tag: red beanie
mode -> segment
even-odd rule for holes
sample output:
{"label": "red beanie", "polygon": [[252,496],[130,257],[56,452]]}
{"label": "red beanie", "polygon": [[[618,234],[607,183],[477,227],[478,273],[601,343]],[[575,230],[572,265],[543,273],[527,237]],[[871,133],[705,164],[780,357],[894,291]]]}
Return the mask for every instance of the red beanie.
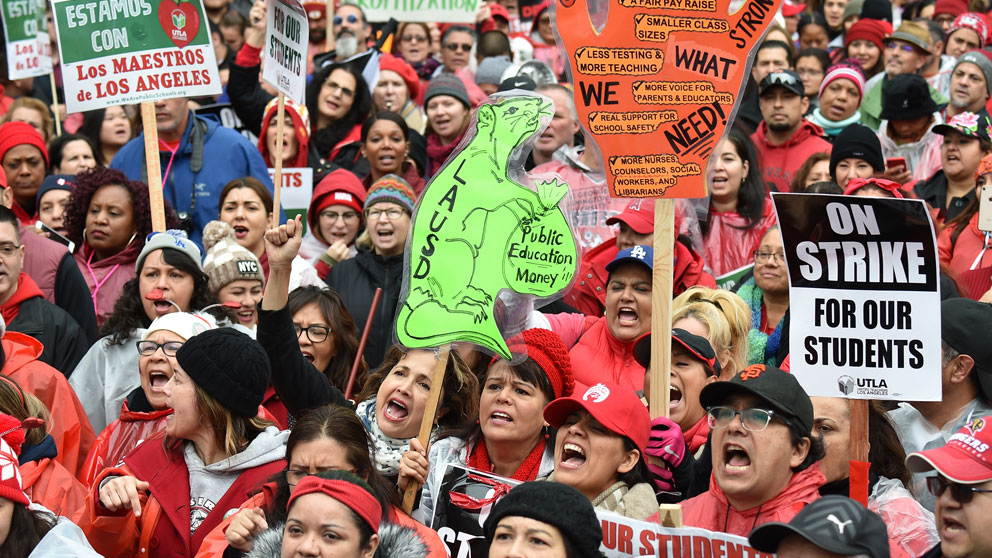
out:
{"label": "red beanie", "polygon": [[892,33],[891,25],[886,22],[870,19],[859,19],[845,34],[845,47],[848,47],[854,40],[867,40],[884,52],[885,48],[884,43],[884,38]]}
{"label": "red beanie", "polygon": [[378,500],[366,489],[360,485],[345,480],[331,479],[326,479],[316,476],[307,476],[299,482],[289,498],[287,505],[287,510],[291,507],[294,501],[301,496],[313,493],[320,493],[325,494],[344,504],[369,525],[373,533],[378,533],[382,514],[382,507]]}
{"label": "red beanie", "polygon": [[508,345],[511,352],[517,354],[524,353],[538,364],[547,377],[552,387],[555,399],[572,395],[575,383],[571,368],[571,361],[568,351],[560,337],[548,329],[525,329],[521,334],[510,339]]}
{"label": "red beanie", "polygon": [[935,4],[933,15],[934,19],[938,14],[950,14],[956,17],[968,11],[968,6],[965,0],[937,0]]}
{"label": "red beanie", "polygon": [[10,121],[0,126],[0,162],[10,149],[24,144],[31,145],[39,149],[45,160],[46,168],[49,164],[48,154],[45,143],[39,132],[30,125],[24,122],[14,121]]}
{"label": "red beanie", "polygon": [[17,454],[20,450],[25,438],[25,434],[20,421],[10,415],[0,414],[0,497],[25,506],[30,505],[30,501],[23,490],[21,476],[19,471]]}
{"label": "red beanie", "polygon": [[366,190],[357,177],[351,172],[342,168],[338,168],[327,174],[317,185],[314,190],[307,216],[308,225],[315,233],[320,230],[318,224],[320,212],[333,205],[343,205],[354,209],[359,215],[363,217],[363,208],[366,198]]}
{"label": "red beanie", "polygon": [[408,89],[408,95],[409,99],[414,99],[418,97],[420,90],[420,82],[416,72],[409,63],[389,53],[383,53],[380,57],[379,65],[381,70],[388,70],[393,71],[400,75]]}

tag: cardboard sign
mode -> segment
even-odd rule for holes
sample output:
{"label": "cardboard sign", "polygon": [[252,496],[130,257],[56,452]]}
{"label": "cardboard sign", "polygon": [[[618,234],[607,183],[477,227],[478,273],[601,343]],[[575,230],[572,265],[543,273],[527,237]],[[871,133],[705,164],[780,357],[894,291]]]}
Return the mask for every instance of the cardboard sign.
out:
{"label": "cardboard sign", "polygon": [[6,52],[8,75],[11,80],[27,78],[48,74],[52,71],[51,45],[48,33],[46,12],[44,0],[2,0],[2,19],[3,29],[6,39]]}
{"label": "cardboard sign", "polygon": [[194,111],[197,115],[212,115],[225,127],[237,131],[257,147],[259,138],[250,130],[245,126],[229,103],[216,103],[218,104],[207,105],[196,108]]}
{"label": "cardboard sign", "polygon": [[[520,481],[507,478],[449,463],[436,496],[434,514],[428,523],[446,545],[450,558],[464,558],[487,555],[488,547],[484,538],[483,526],[494,505]],[[712,558],[717,557],[772,558],[772,554],[762,553],[749,546],[747,539],[739,536],[693,528],[667,528],[655,523],[630,519],[615,513],[596,509],[596,513],[603,531],[603,541],[599,550],[608,558],[624,558],[636,556],[658,556],[662,558]]]}
{"label": "cardboard sign", "polygon": [[[287,220],[294,219],[296,215],[302,215],[303,219],[304,233],[306,232],[307,222],[307,212],[313,193],[313,169],[308,167],[301,168],[282,168],[282,184],[280,196],[280,203]],[[274,182],[275,168],[268,168],[270,177]]]}
{"label": "cardboard sign", "polygon": [[305,102],[304,97],[305,93],[309,31],[307,15],[299,0],[273,0],[267,4],[267,20],[265,46],[265,61],[262,78],[287,97],[302,106]]}
{"label": "cardboard sign", "polygon": [[530,185],[519,156],[519,147],[536,139],[547,126],[552,115],[550,98],[535,94],[515,96],[499,95],[479,107],[463,141],[424,190],[413,218],[409,242],[404,254],[406,274],[395,328],[399,342],[408,348],[428,348],[455,341],[470,341],[507,359],[512,358],[494,316],[494,301],[506,289],[526,299],[555,297],[572,283],[578,260],[574,238],[559,204],[568,192],[568,185],[554,178]]}
{"label": "cardboard sign", "polygon": [[705,168],[712,152],[732,120],[741,88],[749,73],[752,46],[756,45],[778,10],[781,0],[748,0],[733,14],[728,14],[729,0],[622,0],[610,2],[608,23],[599,33],[590,22],[589,0],[556,0],[553,26],[575,82],[574,95],[580,122],[600,146],[613,196],[622,197],[700,198],[706,196]]}
{"label": "cardboard sign", "polygon": [[941,400],[941,357],[939,268],[933,226],[923,200],[804,194],[772,194],[781,229],[790,284],[790,340],[791,370],[809,395],[863,399],[934,401]]}
{"label": "cardboard sign", "polygon": [[123,104],[131,104],[169,98],[217,95],[222,91],[205,13],[200,0],[162,0],[156,4],[150,0],[119,2],[108,0],[53,0],[52,4],[63,70],[63,79],[68,112],[79,112]]}
{"label": "cardboard sign", "polygon": [[400,22],[408,22],[412,21],[423,22],[473,23],[479,0],[357,0],[358,6],[364,10],[369,22],[387,22],[391,17]]}

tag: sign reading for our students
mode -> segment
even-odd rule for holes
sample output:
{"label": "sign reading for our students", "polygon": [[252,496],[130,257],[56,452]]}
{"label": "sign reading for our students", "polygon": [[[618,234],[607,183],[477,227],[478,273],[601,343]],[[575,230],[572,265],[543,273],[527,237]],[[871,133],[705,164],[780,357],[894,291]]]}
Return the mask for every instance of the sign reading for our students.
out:
{"label": "sign reading for our students", "polygon": [[[488,549],[484,536],[483,527],[495,504],[521,481],[507,478],[453,464],[448,464],[437,492],[433,517],[425,518],[445,544],[450,557],[486,556]],[[655,556],[661,558],[714,558],[718,557],[757,558],[773,558],[771,554],[760,552],[749,545],[747,538],[696,528],[667,528],[653,522],[635,520],[613,513],[597,509],[596,514],[604,534],[599,551],[607,558],[625,558],[637,556]]]}
{"label": "sign reading for our students", "polygon": [[23,79],[47,74],[52,71],[51,48],[47,28],[47,20],[44,0],[2,0],[2,17],[3,29],[6,39],[6,51],[9,79]]}
{"label": "sign reading for our students", "polygon": [[263,78],[285,96],[301,105],[303,104],[306,84],[306,61],[309,30],[307,15],[299,0],[274,0],[267,3],[267,17],[266,40],[264,49],[266,63],[263,70]]}
{"label": "sign reading for our students", "polygon": [[120,104],[129,104],[175,97],[190,97],[221,94],[221,86],[205,13],[200,0],[162,0],[156,3],[151,0],[53,0],[52,4],[62,63],[66,103],[69,112],[87,111]]}
{"label": "sign reading for our students", "polygon": [[433,22],[440,21],[452,23],[474,23],[479,0],[357,0],[357,4],[364,12],[369,22],[385,22],[392,18],[402,22],[416,21],[421,22]]}
{"label": "sign reading for our students", "polygon": [[941,399],[939,271],[934,231],[923,201],[915,200],[807,194],[772,194],[781,229],[790,285],[790,368],[809,395],[869,399],[931,401]]}

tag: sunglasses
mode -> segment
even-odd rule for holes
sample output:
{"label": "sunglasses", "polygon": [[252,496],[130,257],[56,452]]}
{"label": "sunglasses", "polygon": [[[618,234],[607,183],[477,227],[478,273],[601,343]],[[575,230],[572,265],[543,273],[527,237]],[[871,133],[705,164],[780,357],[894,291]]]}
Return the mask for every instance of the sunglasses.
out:
{"label": "sunglasses", "polygon": [[791,74],[784,72],[776,72],[769,74],[766,78],[770,85],[793,85],[797,83],[797,77]]}
{"label": "sunglasses", "polygon": [[[348,23],[353,24],[358,23],[359,19],[357,15],[353,14],[349,14],[346,19]],[[343,24],[344,19],[340,16],[335,15],[332,21],[335,26]]]}
{"label": "sunglasses", "polygon": [[460,49],[462,52],[467,53],[471,52],[472,44],[463,44],[447,43],[445,46],[446,49],[450,51],[455,52]]}
{"label": "sunglasses", "polygon": [[951,491],[951,497],[960,504],[966,504],[971,502],[975,493],[992,493],[992,490],[978,488],[968,485],[952,482],[940,475],[932,477],[926,477],[928,492],[939,498],[948,487]]}

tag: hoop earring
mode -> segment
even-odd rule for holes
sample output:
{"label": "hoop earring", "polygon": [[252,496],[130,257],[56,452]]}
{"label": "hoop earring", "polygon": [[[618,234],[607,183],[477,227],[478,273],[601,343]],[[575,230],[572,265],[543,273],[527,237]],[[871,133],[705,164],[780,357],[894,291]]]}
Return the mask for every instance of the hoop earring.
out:
{"label": "hoop earring", "polygon": [[125,248],[127,248],[136,238],[137,232],[135,231],[132,235],[132,236],[129,240]]}
{"label": "hoop earring", "polygon": [[85,225],[84,228],[82,232],[82,238],[84,242],[88,242],[87,237],[87,233]]}

